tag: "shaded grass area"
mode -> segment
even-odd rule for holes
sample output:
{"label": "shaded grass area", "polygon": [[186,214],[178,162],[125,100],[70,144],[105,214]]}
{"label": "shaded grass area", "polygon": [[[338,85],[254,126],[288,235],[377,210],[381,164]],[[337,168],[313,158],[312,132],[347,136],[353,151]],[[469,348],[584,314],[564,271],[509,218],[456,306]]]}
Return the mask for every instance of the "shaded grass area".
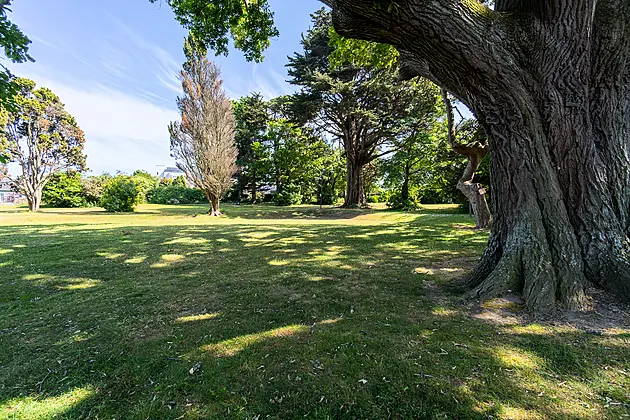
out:
{"label": "shaded grass area", "polygon": [[630,413],[630,331],[619,327],[596,335],[569,326],[489,322],[472,317],[453,287],[453,279],[469,270],[484,249],[487,234],[466,228],[474,223],[465,215],[441,214],[449,209],[432,208],[416,213],[332,209],[226,206],[226,218],[215,219],[202,215],[204,206],[142,206],[136,215],[108,215],[97,210],[48,210],[36,215],[8,209],[0,210],[0,418],[136,418],[140,419],[261,418],[548,418],[575,419],[622,418]]}

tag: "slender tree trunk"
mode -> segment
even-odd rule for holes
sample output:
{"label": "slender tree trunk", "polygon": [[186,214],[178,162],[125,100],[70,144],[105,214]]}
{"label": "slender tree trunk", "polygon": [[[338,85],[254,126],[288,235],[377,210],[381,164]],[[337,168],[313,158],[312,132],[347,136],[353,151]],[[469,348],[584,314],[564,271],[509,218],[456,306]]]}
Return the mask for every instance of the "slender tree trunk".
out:
{"label": "slender tree trunk", "polygon": [[404,176],[403,183],[401,189],[401,198],[403,203],[407,201],[409,198],[409,188],[410,170],[410,166],[409,162],[406,162],[405,165]]}
{"label": "slender tree trunk", "polygon": [[468,162],[467,167],[463,176],[457,183],[457,187],[466,197],[469,201],[473,209],[476,219],[476,229],[489,229],[492,224],[492,218],[486,198],[486,191],[480,183],[474,183],[473,181],[474,175],[479,166],[481,159],[479,156],[468,156]]}
{"label": "slender tree trunk", "polygon": [[485,195],[486,191],[480,183],[474,183],[474,177],[480,165],[483,158],[488,152],[488,144],[486,136],[482,129],[479,127],[474,134],[473,138],[468,140],[467,144],[462,144],[457,141],[457,128],[454,121],[454,113],[452,103],[446,90],[441,88],[442,98],[446,109],[448,128],[448,138],[451,149],[457,153],[467,156],[468,161],[467,166],[463,175],[457,183],[457,189],[460,190],[469,201],[473,209],[476,219],[476,228],[481,229],[489,229],[492,224],[492,218]]}
{"label": "slender tree trunk", "polygon": [[256,173],[252,171],[251,188],[251,201],[254,205],[257,201],[257,186]]}
{"label": "slender tree trunk", "polygon": [[362,165],[358,164],[356,159],[347,159],[347,184],[345,200],[343,207],[349,207],[366,206],[366,199],[364,189]]}

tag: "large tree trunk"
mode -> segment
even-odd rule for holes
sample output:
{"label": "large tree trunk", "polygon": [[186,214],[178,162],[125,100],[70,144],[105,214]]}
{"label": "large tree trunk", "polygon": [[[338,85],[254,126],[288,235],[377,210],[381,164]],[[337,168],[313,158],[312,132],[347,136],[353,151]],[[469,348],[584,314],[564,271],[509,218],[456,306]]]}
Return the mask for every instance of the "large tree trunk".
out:
{"label": "large tree trunk", "polygon": [[221,215],[220,208],[220,199],[216,197],[209,197],[210,208],[209,215],[212,216],[219,216]]}
{"label": "large tree trunk", "polygon": [[35,212],[39,211],[41,205],[43,189],[42,187],[37,187],[25,190],[25,194],[29,207],[29,211]]}
{"label": "large tree trunk", "polygon": [[364,190],[363,175],[363,166],[358,163],[356,159],[347,159],[347,183],[345,199],[343,207],[349,207],[366,206],[366,198]]}
{"label": "large tree trunk", "polygon": [[489,138],[492,162],[492,196],[495,217],[487,250],[470,280],[475,297],[495,296],[509,291],[521,293],[530,309],[549,310],[559,307],[580,308],[585,302],[584,288],[590,282],[630,300],[630,98],[628,94],[630,54],[630,4],[621,0],[537,0],[529,2],[498,0],[497,8],[509,13],[497,13],[477,4],[447,0],[396,2],[397,7],[375,9],[372,0],[332,0],[336,28],[343,35],[394,44],[401,53],[402,70],[430,78],[466,103],[478,118]]}

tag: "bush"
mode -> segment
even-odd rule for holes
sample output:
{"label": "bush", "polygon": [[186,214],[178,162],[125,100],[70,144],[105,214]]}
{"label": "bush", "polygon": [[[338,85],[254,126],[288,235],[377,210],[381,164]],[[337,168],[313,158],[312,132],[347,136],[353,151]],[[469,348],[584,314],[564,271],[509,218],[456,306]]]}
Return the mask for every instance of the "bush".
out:
{"label": "bush", "polygon": [[201,190],[193,188],[172,184],[168,185],[162,185],[154,189],[147,194],[147,199],[149,203],[156,204],[193,204],[205,202],[207,201]]}
{"label": "bush", "polygon": [[147,194],[157,186],[158,182],[157,177],[152,176],[148,172],[140,170],[136,170],[131,177],[132,179],[140,189],[140,202],[147,202]]}
{"label": "bush", "polygon": [[276,194],[273,199],[274,204],[278,206],[284,206],[297,205],[302,203],[302,196],[299,191],[299,187],[298,187],[293,184],[289,184],[284,187],[281,193]]}
{"label": "bush", "polygon": [[100,202],[100,206],[111,212],[134,212],[136,205],[140,202],[141,196],[141,189],[132,178],[123,175],[119,175],[108,182],[105,187]]}
{"label": "bush", "polygon": [[387,203],[387,206],[393,209],[400,210],[415,210],[419,208],[419,204],[411,195],[405,200],[403,200],[402,196],[398,190],[393,194],[392,194]]}
{"label": "bush", "polygon": [[81,179],[82,189],[82,193],[87,204],[94,206],[99,205],[100,200],[102,196],[104,189],[108,182],[112,179],[111,175],[107,173],[103,173],[102,175],[95,176],[91,176]]}
{"label": "bush", "polygon": [[48,206],[65,208],[78,207],[82,207],[87,204],[83,194],[81,175],[76,172],[70,172],[66,173],[58,173],[53,175],[46,184],[43,191],[42,199]]}

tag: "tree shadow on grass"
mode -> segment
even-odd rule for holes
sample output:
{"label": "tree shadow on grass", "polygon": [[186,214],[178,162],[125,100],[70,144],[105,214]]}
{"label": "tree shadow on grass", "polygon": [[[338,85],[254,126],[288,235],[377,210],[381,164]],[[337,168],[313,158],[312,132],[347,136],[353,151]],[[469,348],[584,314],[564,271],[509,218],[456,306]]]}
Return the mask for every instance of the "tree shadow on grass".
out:
{"label": "tree shadow on grass", "polygon": [[[0,407],[18,418],[46,418],[56,414],[61,418],[250,418],[270,416],[274,418],[500,418],[529,417],[575,419],[626,413],[628,378],[618,371],[630,372],[627,331],[594,337],[582,331],[493,324],[468,317],[464,307],[447,299],[437,302],[427,291],[425,282],[448,278],[441,268],[468,270],[458,264],[474,259],[483,250],[484,233],[454,231],[449,226],[462,218],[437,217],[403,224],[382,226],[276,225],[129,226],[96,230],[55,226],[12,227],[0,239],[0,363],[4,368],[0,380]],[[188,371],[199,361],[202,367],[192,375]]]}

